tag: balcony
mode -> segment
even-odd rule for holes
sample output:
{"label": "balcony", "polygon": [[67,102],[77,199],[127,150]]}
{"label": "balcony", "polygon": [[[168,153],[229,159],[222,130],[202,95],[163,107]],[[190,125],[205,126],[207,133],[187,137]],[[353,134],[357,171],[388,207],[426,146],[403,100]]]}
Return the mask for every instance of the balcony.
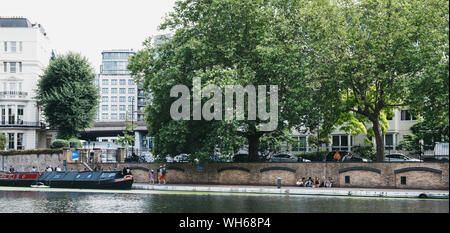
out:
{"label": "balcony", "polygon": [[28,122],[19,120],[15,122],[9,121],[0,121],[0,128],[43,128],[41,129],[46,128],[46,125],[44,123],[40,122]]}
{"label": "balcony", "polygon": [[137,104],[139,106],[146,106],[146,102],[144,101],[138,101]]}
{"label": "balcony", "polygon": [[17,98],[25,98],[29,95],[28,94],[27,92],[17,91],[4,91],[0,92],[0,98],[14,99]]}

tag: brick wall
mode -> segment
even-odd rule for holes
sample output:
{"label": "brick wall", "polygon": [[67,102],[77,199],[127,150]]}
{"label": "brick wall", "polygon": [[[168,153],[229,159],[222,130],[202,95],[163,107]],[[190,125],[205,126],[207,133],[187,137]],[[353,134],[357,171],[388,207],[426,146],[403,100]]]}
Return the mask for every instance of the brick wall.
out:
{"label": "brick wall", "polygon": [[[174,184],[225,184],[248,185],[276,185],[276,181],[278,177],[282,177],[282,185],[295,185],[296,179],[300,177],[332,177],[335,187],[393,188],[428,189],[448,189],[449,163],[433,163],[428,163],[218,163],[204,164],[201,171],[197,166],[186,163],[167,163],[168,172],[167,177],[167,182]],[[100,169],[122,169],[125,167],[131,167],[136,182],[149,182],[149,172],[152,168],[156,173],[156,169],[163,164],[151,164],[121,163],[119,164],[100,164]],[[79,170],[84,169],[83,165],[79,164],[69,164],[70,169]],[[406,184],[401,184],[401,176],[406,177]],[[349,183],[345,183],[345,176],[349,176]]]}

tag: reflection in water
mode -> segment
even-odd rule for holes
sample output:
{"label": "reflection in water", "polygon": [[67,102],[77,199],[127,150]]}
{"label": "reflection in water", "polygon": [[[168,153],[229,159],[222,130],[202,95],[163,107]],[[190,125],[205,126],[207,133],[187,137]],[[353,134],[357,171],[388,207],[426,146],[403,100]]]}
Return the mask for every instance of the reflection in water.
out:
{"label": "reflection in water", "polygon": [[283,196],[259,195],[229,195],[207,194],[162,194],[158,193],[146,194],[116,193],[55,192],[33,192],[11,191],[0,191],[0,212],[13,213],[396,213],[449,212],[449,200],[394,199],[343,197]]}

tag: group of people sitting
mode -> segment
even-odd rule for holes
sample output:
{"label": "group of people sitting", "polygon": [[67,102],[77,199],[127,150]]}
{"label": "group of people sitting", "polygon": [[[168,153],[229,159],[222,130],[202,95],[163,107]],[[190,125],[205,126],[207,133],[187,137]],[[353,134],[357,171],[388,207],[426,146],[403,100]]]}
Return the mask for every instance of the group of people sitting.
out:
{"label": "group of people sitting", "polygon": [[302,187],[310,187],[315,188],[324,187],[329,188],[331,187],[333,182],[331,177],[326,178],[324,175],[320,180],[317,176],[314,180],[311,176],[307,179],[304,177],[298,179],[296,183],[297,186]]}

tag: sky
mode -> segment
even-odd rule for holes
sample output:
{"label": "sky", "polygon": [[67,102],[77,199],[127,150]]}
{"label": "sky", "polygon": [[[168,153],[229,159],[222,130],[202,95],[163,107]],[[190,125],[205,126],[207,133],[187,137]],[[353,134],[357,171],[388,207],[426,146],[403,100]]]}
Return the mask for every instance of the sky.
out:
{"label": "sky", "polygon": [[3,1],[0,5],[0,17],[20,16],[29,19],[31,23],[40,23],[46,31],[52,46],[58,54],[63,54],[69,51],[77,52],[88,58],[97,73],[101,63],[101,51],[111,49],[131,49],[138,50],[143,48],[142,43],[148,37],[165,33],[157,29],[162,22],[164,18],[172,9],[176,0],[60,0],[16,0],[12,1]]}

